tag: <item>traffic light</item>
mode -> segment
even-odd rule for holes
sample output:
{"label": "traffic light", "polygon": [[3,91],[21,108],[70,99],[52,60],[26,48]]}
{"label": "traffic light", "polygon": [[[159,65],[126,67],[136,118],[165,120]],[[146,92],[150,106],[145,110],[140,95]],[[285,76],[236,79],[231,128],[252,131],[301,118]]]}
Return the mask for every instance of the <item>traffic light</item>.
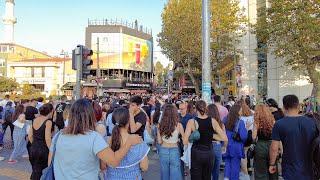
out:
{"label": "traffic light", "polygon": [[82,58],[81,57],[82,67],[82,79],[86,79],[89,74],[90,76],[90,67],[93,63],[93,62],[91,58],[92,54],[93,56],[93,52],[92,50],[87,48],[83,46],[82,49],[82,54],[81,52]]}

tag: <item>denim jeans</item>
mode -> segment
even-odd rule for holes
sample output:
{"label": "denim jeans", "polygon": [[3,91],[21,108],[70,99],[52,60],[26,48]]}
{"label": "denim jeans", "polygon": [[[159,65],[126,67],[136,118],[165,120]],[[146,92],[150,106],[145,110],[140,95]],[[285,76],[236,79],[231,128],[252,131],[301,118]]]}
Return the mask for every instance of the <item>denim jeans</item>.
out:
{"label": "denim jeans", "polygon": [[180,152],[178,147],[168,148],[160,146],[159,147],[160,166],[161,170],[161,180],[182,180],[181,168],[180,157]]}
{"label": "denim jeans", "polygon": [[215,159],[214,164],[212,171],[212,180],[219,180],[220,166],[222,159],[222,144],[219,142],[214,142],[212,143],[213,147],[213,154],[215,158],[213,159]]}

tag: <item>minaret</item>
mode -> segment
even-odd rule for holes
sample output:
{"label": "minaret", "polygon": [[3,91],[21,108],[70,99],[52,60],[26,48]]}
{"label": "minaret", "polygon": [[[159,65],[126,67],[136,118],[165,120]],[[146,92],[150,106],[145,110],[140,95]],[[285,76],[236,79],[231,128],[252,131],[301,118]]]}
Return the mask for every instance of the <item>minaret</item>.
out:
{"label": "minaret", "polygon": [[6,0],[5,5],[5,15],[3,16],[4,30],[4,39],[3,43],[14,43],[14,24],[16,24],[17,20],[14,16],[14,4],[15,6],[14,0]]}

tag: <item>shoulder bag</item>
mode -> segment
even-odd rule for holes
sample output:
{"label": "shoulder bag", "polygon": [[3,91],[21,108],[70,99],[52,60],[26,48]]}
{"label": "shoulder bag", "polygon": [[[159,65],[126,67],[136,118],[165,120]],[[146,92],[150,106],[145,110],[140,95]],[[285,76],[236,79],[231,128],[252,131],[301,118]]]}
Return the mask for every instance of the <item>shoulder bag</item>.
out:
{"label": "shoulder bag", "polygon": [[193,131],[189,137],[189,139],[188,139],[190,143],[194,143],[192,142],[196,141],[200,139],[200,132],[199,132],[197,127],[196,126],[197,121],[195,117],[194,122],[195,130]]}

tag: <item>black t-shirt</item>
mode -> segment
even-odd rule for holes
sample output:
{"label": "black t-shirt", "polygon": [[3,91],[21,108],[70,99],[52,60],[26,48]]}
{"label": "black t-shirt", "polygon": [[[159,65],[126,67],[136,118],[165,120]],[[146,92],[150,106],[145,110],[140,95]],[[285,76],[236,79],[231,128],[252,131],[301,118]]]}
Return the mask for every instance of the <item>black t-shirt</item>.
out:
{"label": "black t-shirt", "polygon": [[38,109],[32,106],[27,106],[25,112],[25,116],[26,120],[32,120],[32,122],[35,118],[35,115],[38,114]]}
{"label": "black t-shirt", "polygon": [[56,119],[55,123],[58,127],[59,129],[63,129],[64,127],[64,125],[63,112],[66,106],[66,103],[59,103],[56,107]]}
{"label": "black t-shirt", "polygon": [[147,118],[145,113],[141,111],[136,115],[134,117],[135,123],[139,122],[139,123],[143,124],[142,125],[139,130],[134,133],[135,134],[136,134],[142,137],[143,139],[143,134],[145,129],[146,123]]}
{"label": "black t-shirt", "polygon": [[314,120],[304,116],[300,116],[296,117],[285,117],[277,121],[274,126],[272,132],[272,140],[281,141],[283,145],[282,172],[284,179],[295,179],[312,180],[313,178],[312,163],[310,155],[311,151],[312,142],[316,136],[317,132],[316,127]]}
{"label": "black t-shirt", "polygon": [[142,109],[145,111],[149,118],[151,117],[151,109],[150,105],[145,105],[141,107],[143,108]]}

